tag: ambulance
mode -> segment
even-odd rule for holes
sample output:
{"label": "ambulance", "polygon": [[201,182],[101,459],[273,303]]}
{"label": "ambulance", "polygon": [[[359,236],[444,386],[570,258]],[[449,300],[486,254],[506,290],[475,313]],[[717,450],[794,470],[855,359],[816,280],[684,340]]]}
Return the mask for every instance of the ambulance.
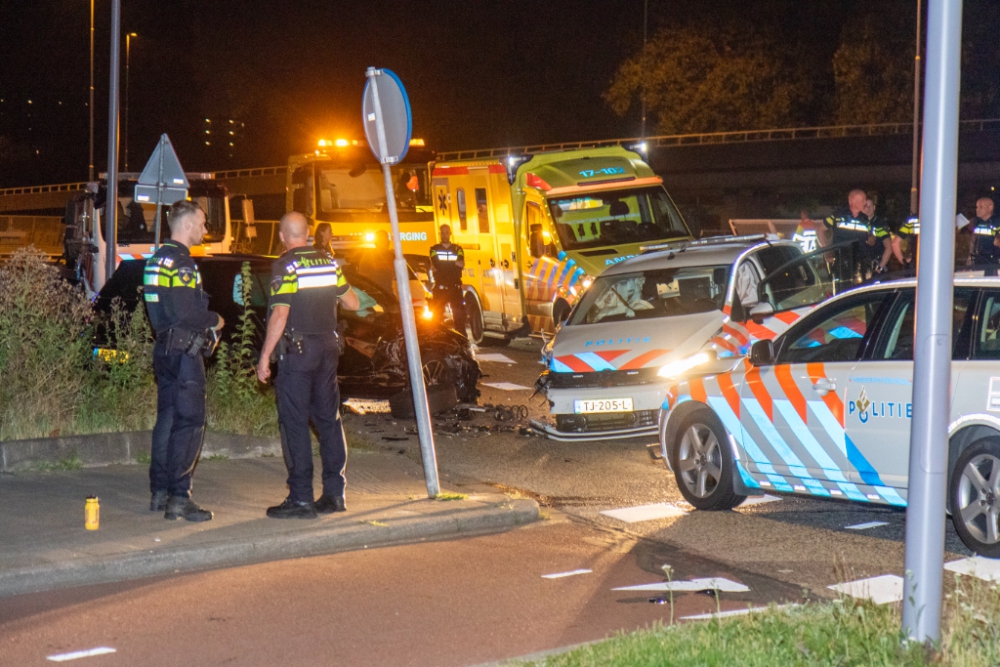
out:
{"label": "ambulance", "polygon": [[[728,510],[753,495],[780,493],[904,508],[908,500],[910,434],[913,415],[916,285],[913,279],[859,287],[824,303],[774,339],[755,342],[748,357],[728,372],[681,379],[670,386],[659,419],[660,450],[684,497],[698,510]],[[986,557],[1000,556],[1000,279],[956,277],[954,287],[948,435],[947,502],[957,534],[969,550]]]}
{"label": "ambulance", "polygon": [[549,401],[550,418],[532,423],[535,430],[554,440],[566,441],[656,437],[659,414],[672,377],[728,371],[744,357],[753,341],[774,338],[823,300],[853,286],[850,256],[856,244],[852,242],[805,255],[797,242],[756,235],[664,244],[612,267],[599,276],[542,352],[546,367],[535,386]]}
{"label": "ambulance", "polygon": [[581,294],[603,270],[638,254],[641,246],[691,238],[690,230],[659,179],[635,152],[619,147],[607,147],[503,157],[437,162],[432,165],[431,180],[435,225],[449,224],[453,242],[462,245],[465,255],[465,299],[470,337],[478,344],[485,337],[502,344],[517,336],[553,333],[557,324],[565,319]]}

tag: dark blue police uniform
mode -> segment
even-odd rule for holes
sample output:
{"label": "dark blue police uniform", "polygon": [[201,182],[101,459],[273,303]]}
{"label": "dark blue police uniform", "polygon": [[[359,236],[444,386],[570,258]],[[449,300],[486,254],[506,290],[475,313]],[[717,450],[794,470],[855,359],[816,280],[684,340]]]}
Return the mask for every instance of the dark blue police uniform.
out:
{"label": "dark blue police uniform", "polygon": [[456,265],[460,261],[464,261],[464,251],[458,244],[450,243],[446,246],[440,243],[432,246],[429,253],[434,282],[431,307],[434,309],[439,321],[443,320],[444,308],[446,304],[451,306],[454,328],[465,335],[466,329],[466,320],[462,282],[462,270]]}
{"label": "dark blue police uniform", "polygon": [[152,326],[156,333],[153,362],[158,391],[157,418],[153,433],[150,470],[150,487],[154,497],[151,510],[166,509],[164,492],[172,498],[190,499],[192,477],[203,443],[205,423],[205,393],[204,344],[220,321],[219,315],[208,309],[208,299],[202,288],[201,276],[186,246],[168,239],[146,263],[144,274],[144,299]]}
{"label": "dark blue police uniform", "polygon": [[344,476],[347,454],[345,436],[339,410],[340,398],[337,371],[339,352],[336,311],[338,298],[346,294],[350,287],[336,261],[327,254],[310,247],[299,247],[286,252],[272,266],[270,309],[278,305],[287,306],[289,311],[284,334],[284,352],[279,358],[275,384],[282,441],[288,473],[289,501],[313,504],[313,459],[309,425],[310,416],[318,429],[322,469],[323,497],[338,500],[342,510],[346,481]]}
{"label": "dark blue police uniform", "polygon": [[972,255],[974,264],[1000,264],[1000,249],[994,245],[994,241],[1000,233],[1000,218],[992,216],[986,220],[976,217],[970,223],[973,235]]}

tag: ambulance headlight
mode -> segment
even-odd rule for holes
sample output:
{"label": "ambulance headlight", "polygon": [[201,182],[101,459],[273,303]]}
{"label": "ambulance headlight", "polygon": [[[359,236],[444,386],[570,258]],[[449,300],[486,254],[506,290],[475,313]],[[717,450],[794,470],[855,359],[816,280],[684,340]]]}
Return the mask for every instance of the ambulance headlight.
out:
{"label": "ambulance headlight", "polygon": [[710,359],[709,353],[702,352],[689,357],[671,362],[661,367],[657,374],[659,377],[668,378],[674,378],[682,375],[692,369],[707,363]]}
{"label": "ambulance headlight", "polygon": [[373,243],[375,240],[375,233],[373,232],[365,232],[364,235],[364,241],[367,243]]}

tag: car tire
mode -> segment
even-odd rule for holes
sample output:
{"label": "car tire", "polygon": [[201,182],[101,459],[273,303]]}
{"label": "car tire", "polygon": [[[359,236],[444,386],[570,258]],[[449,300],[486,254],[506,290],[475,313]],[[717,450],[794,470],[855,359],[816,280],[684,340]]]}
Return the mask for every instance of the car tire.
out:
{"label": "car tire", "polygon": [[733,482],[734,462],[725,429],[713,412],[706,409],[697,411],[682,422],[670,451],[671,463],[678,487],[685,499],[697,509],[715,511],[731,509],[744,501],[747,497],[736,493]]}
{"label": "car tire", "polygon": [[959,455],[950,479],[949,496],[953,524],[959,537],[968,548],[979,555],[991,558],[1000,558],[1000,438],[990,438],[975,442]]}
{"label": "car tire", "polygon": [[478,345],[482,343],[485,325],[481,308],[478,298],[472,292],[466,292],[465,303],[467,326],[467,335],[470,341]]}

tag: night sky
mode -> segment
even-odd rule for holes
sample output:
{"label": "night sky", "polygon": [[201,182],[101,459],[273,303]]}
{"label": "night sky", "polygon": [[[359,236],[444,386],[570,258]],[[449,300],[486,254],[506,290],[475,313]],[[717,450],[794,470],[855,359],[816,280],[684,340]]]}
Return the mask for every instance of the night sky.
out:
{"label": "night sky", "polygon": [[[211,170],[284,164],[289,154],[311,150],[318,138],[363,138],[359,110],[366,66],[394,69],[408,89],[414,113],[414,133],[438,150],[633,136],[639,135],[638,113],[617,118],[600,98],[619,64],[642,46],[643,0],[332,0],[240,1],[230,0],[154,2],[122,0],[122,31],[138,33],[131,45],[129,107],[130,168],[140,170],[161,133],[168,132],[187,170]],[[0,186],[85,180],[88,160],[89,3],[85,0],[2,1],[0,13]],[[830,57],[855,0],[761,0],[757,2],[649,0],[650,32],[672,21],[700,21],[709,32],[718,16],[744,15],[746,21],[773,22],[809,39],[817,58]],[[107,168],[110,0],[96,0],[96,79],[95,162],[99,171]],[[243,122],[231,153],[222,145],[204,146],[205,119]],[[124,101],[125,42],[122,38],[122,96]]]}

